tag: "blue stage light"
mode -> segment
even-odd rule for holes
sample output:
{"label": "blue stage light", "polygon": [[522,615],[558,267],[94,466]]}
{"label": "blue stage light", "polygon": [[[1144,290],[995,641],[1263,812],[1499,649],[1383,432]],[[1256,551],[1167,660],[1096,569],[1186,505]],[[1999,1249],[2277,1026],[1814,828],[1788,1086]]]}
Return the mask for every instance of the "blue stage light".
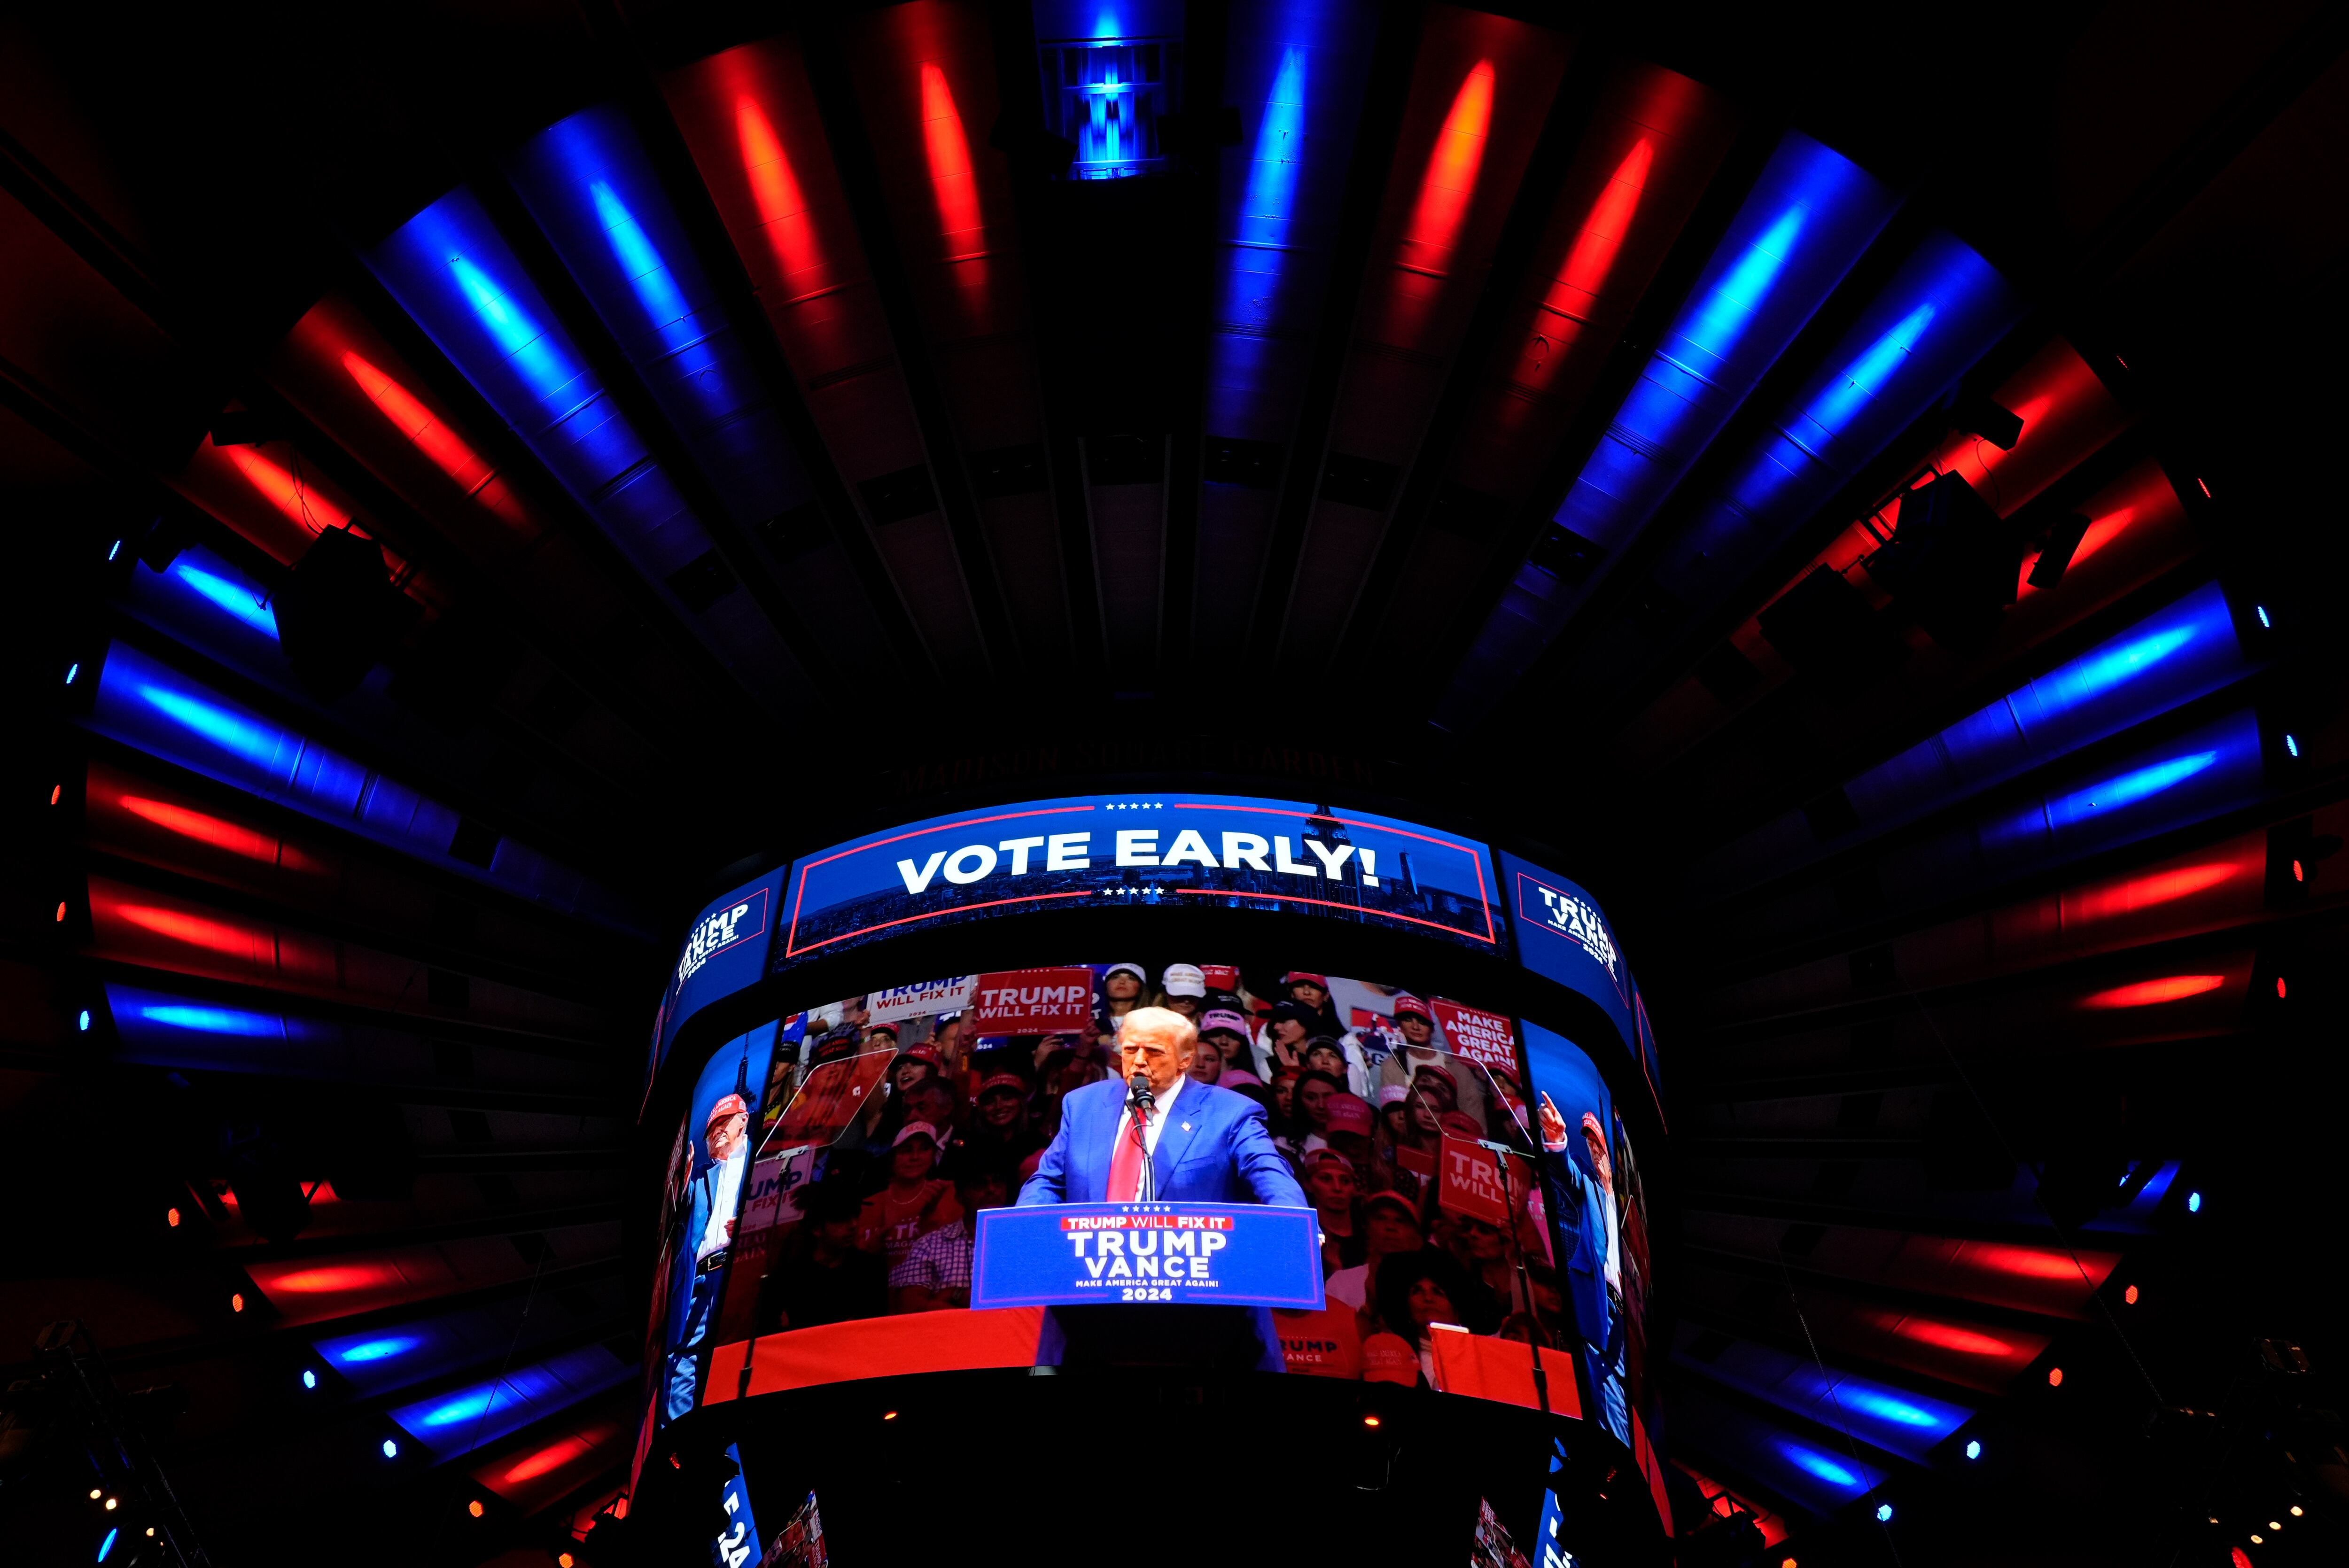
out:
{"label": "blue stage light", "polygon": [[1832,1485],[1846,1490],[1857,1490],[1864,1485],[1862,1479],[1846,1465],[1803,1445],[1787,1441],[1780,1444],[1782,1453],[1795,1465],[1813,1476]]}
{"label": "blue stage light", "polygon": [[589,185],[590,195],[598,218],[640,304],[656,325],[674,324],[690,313],[667,265],[635,216],[605,181],[596,180]]}
{"label": "blue stage light", "polygon": [[327,1350],[328,1358],[345,1364],[367,1364],[395,1358],[414,1350],[420,1341],[413,1336],[392,1336],[361,1342],[337,1351]]}
{"label": "blue stage light", "polygon": [[1963,1451],[1965,1458],[1970,1460],[1977,1460],[1982,1457],[1982,1445],[1979,1439],[1968,1440]]}
{"label": "blue stage light", "polygon": [[381,1451],[387,1460],[396,1459],[399,1451],[398,1444],[395,1439],[388,1437],[381,1441]]}
{"label": "blue stage light", "polygon": [[113,1527],[108,1531],[98,1550],[96,1561],[102,1563],[107,1560],[119,1536],[119,1527]]}
{"label": "blue stage light", "polygon": [[175,562],[169,575],[253,629],[275,640],[279,634],[274,613],[264,597],[247,586],[183,559]]}
{"label": "blue stage light", "polygon": [[172,690],[153,683],[140,683],[136,687],[137,696],[179,726],[259,767],[272,767],[288,743],[299,745],[286,733],[181,691]]}
{"label": "blue stage light", "polygon": [[118,538],[112,543],[109,551],[108,559],[109,562],[118,558],[123,542]]}
{"label": "blue stage light", "polygon": [[1875,1511],[1875,1516],[1879,1522],[1889,1522],[1893,1516],[1893,1509],[1891,1503],[1879,1503]]}
{"label": "blue stage light", "polygon": [[2217,750],[2191,753],[2135,769],[2051,799],[2046,810],[2050,822],[2058,828],[2115,811],[2169,789],[2209,768],[2219,758]]}
{"label": "blue stage light", "polygon": [[91,1027],[91,1013],[87,1009],[82,1009],[78,1016],[78,1030],[86,1032]]}
{"label": "blue stage light", "polygon": [[1837,1387],[1836,1398],[1839,1403],[1850,1409],[1902,1426],[1930,1427],[1940,1424],[1942,1418],[1906,1400],[1871,1389],[1854,1387],[1847,1381]]}
{"label": "blue stage light", "polygon": [[1804,413],[1804,417],[1832,434],[1842,429],[1856,413],[1881,391],[1895,371],[1904,363],[1937,315],[1936,305],[1929,302],[1920,304],[1850,362]]}
{"label": "blue stage light", "polygon": [[80,668],[78,662],[73,662],[69,666],[64,676],[64,683],[69,686],[73,684],[77,678]]}
{"label": "blue stage light", "polygon": [[2269,612],[2263,604],[2255,606],[2256,614],[2261,624],[2264,628],[2272,628]]}
{"label": "blue stage light", "polygon": [[305,1389],[315,1389],[317,1386],[316,1373],[314,1369],[305,1368],[301,1375],[302,1383]]}
{"label": "blue stage light", "polygon": [[210,1034],[246,1037],[278,1037],[285,1032],[283,1020],[275,1016],[224,1007],[181,1004],[138,1005],[134,1014],[144,1020],[171,1028]]}
{"label": "blue stage light", "polygon": [[2300,748],[2295,736],[2287,733],[2284,738],[2289,755],[2296,758],[2300,754]]}
{"label": "blue stage light", "polygon": [[450,259],[449,266],[476,316],[488,330],[503,356],[543,401],[555,397],[580,377],[581,372],[529,314],[473,262],[460,254]]}
{"label": "blue stage light", "polygon": [[2202,1196],[2198,1190],[2188,1194],[2187,1206],[2189,1212],[2198,1213],[2202,1206]]}

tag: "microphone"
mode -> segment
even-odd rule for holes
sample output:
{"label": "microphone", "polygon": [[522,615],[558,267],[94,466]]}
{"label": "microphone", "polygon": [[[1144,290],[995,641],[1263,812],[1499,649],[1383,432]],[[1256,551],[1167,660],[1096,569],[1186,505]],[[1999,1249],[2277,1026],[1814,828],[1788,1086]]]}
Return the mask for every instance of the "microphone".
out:
{"label": "microphone", "polygon": [[1139,1110],[1153,1110],[1155,1105],[1154,1096],[1145,1072],[1136,1070],[1129,1080],[1129,1108]]}

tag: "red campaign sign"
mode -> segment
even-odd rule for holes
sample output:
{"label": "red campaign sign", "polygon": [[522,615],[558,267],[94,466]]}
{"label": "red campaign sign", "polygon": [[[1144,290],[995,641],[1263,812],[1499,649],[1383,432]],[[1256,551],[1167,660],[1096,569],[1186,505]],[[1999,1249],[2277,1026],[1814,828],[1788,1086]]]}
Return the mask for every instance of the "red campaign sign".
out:
{"label": "red campaign sign", "polygon": [[1506,1191],[1498,1161],[1506,1157],[1485,1145],[1447,1135],[1443,1138],[1441,1175],[1438,1186],[1439,1207],[1506,1229],[1511,1224],[1512,1206],[1510,1199],[1526,1191],[1526,1173],[1521,1165],[1512,1161]]}
{"label": "red campaign sign", "polygon": [[1454,1052],[1490,1068],[1507,1072],[1514,1080],[1518,1073],[1513,1027],[1509,1018],[1442,999],[1433,999],[1430,1006]]}
{"label": "red campaign sign", "polygon": [[1092,971],[1082,966],[984,974],[978,978],[974,1034],[980,1037],[1033,1033],[1055,1033],[1082,1029],[1092,1016]]}

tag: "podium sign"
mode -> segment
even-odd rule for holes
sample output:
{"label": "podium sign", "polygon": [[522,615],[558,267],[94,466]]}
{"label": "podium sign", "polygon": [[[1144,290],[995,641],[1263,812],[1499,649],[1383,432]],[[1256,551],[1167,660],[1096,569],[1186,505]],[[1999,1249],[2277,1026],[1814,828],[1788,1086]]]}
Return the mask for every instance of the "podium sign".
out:
{"label": "podium sign", "polygon": [[975,1308],[1163,1303],[1319,1310],[1324,1305],[1317,1217],[1311,1209],[1243,1204],[1099,1203],[990,1209],[978,1214],[970,1305]]}

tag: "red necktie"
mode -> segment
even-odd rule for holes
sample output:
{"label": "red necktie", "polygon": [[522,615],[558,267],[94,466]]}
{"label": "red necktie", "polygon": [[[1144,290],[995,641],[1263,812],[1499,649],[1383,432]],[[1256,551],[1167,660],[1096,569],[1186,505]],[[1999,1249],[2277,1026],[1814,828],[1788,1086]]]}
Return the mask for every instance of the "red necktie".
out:
{"label": "red necktie", "polygon": [[1137,1108],[1128,1124],[1126,1135],[1119,1138],[1114,1148],[1109,1178],[1108,1201],[1126,1203],[1139,1200],[1143,1162],[1147,1157],[1144,1125],[1147,1113]]}

